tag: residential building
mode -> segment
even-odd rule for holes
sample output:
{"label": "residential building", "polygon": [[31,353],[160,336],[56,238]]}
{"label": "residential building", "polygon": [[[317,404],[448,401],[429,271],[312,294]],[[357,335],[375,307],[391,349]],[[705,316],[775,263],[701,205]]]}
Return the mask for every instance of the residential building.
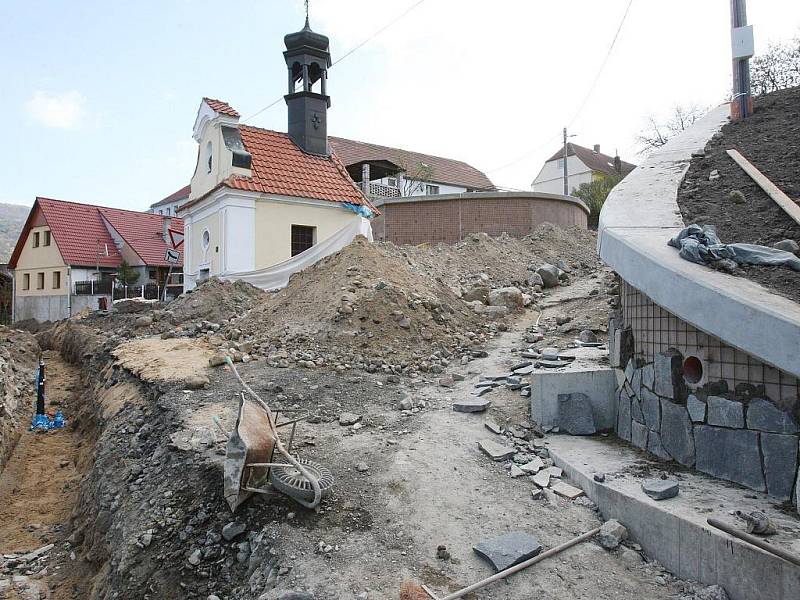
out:
{"label": "residential building", "polygon": [[333,150],[345,165],[349,174],[361,187],[363,192],[371,198],[425,196],[495,191],[497,189],[484,173],[465,162],[396,148],[330,136],[329,141]]}
{"label": "residential building", "polygon": [[[94,309],[109,305],[118,297],[160,297],[166,284],[168,295],[174,296],[182,290],[182,259],[180,250],[184,228],[180,219],[158,215],[44,198],[37,198],[29,214],[10,259],[9,266],[14,278],[13,317],[15,321],[30,319],[53,321],[66,318],[87,307]],[[138,275],[136,285],[129,289],[114,284],[118,270],[124,260]],[[166,260],[166,251],[178,247],[178,264],[172,265]],[[174,276],[166,280],[171,266]]]}
{"label": "residential building", "polygon": [[288,112],[288,131],[284,133],[241,124],[239,113],[225,102],[208,98],[201,100],[192,135],[199,145],[198,162],[191,182],[189,198],[177,211],[185,222],[185,289],[191,289],[200,280],[217,275],[231,278],[277,265],[356,225],[361,227],[363,218],[377,212],[348,174],[344,164],[330,148],[327,133],[327,112],[332,102],[326,91],[328,69],[331,65],[328,37],[312,31],[307,22],[302,30],[285,36],[284,56],[288,71],[288,92],[285,96]]}
{"label": "residential building", "polygon": [[[622,161],[618,155],[612,157],[600,152],[600,145],[596,145],[591,149],[572,143],[567,144],[567,159],[568,189],[570,194],[582,184],[601,178],[615,176],[624,177],[634,169],[636,165]],[[538,192],[563,194],[564,188],[564,152],[562,147],[547,160],[532,183],[532,190]]]}
{"label": "residential building", "polygon": [[177,208],[188,200],[190,192],[190,185],[186,185],[179,190],[173,193],[161,200],[151,205],[147,212],[154,214],[169,216],[177,216]]}

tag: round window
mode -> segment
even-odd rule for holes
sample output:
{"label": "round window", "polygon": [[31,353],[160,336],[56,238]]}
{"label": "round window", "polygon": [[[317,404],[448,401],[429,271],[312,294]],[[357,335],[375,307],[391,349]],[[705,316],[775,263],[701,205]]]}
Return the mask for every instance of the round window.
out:
{"label": "round window", "polygon": [[202,246],[205,250],[209,247],[210,243],[210,234],[208,230],[204,230],[202,236]]}

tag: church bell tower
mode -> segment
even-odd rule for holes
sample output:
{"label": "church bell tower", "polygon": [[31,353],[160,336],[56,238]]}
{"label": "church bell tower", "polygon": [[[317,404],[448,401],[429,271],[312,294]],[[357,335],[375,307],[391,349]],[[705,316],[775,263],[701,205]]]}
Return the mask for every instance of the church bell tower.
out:
{"label": "church bell tower", "polygon": [[331,103],[326,91],[327,71],[331,64],[328,36],[311,31],[307,14],[303,30],[286,35],[284,39],[286,50],[283,54],[288,68],[288,93],[284,96],[288,109],[288,134],[291,140],[306,153],[326,156],[330,155],[327,137],[327,111]]}

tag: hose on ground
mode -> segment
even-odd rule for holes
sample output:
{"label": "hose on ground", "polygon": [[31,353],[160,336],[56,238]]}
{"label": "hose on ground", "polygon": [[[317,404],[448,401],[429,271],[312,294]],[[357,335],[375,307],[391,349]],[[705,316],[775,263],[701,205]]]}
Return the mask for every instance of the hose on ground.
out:
{"label": "hose on ground", "polygon": [[235,367],[230,357],[226,357],[226,363],[245,390],[257,401],[267,414],[270,431],[278,451],[286,460],[290,464],[300,472],[310,483],[314,492],[314,500],[310,502],[297,498],[293,498],[301,505],[311,509],[318,509],[322,496],[322,491],[317,478],[286,450],[281,441],[276,428],[272,411],[267,404],[242,378]]}

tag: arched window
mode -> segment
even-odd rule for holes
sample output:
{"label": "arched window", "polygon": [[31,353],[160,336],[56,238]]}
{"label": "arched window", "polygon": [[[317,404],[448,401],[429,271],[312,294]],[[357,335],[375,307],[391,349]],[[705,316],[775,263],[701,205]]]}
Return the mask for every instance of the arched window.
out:
{"label": "arched window", "polygon": [[210,233],[208,229],[205,229],[202,234],[201,240],[202,248],[205,250],[207,250],[210,244]]}
{"label": "arched window", "polygon": [[209,140],[206,147],[207,161],[207,173],[211,173],[212,169],[213,159],[212,148],[212,144]]}

